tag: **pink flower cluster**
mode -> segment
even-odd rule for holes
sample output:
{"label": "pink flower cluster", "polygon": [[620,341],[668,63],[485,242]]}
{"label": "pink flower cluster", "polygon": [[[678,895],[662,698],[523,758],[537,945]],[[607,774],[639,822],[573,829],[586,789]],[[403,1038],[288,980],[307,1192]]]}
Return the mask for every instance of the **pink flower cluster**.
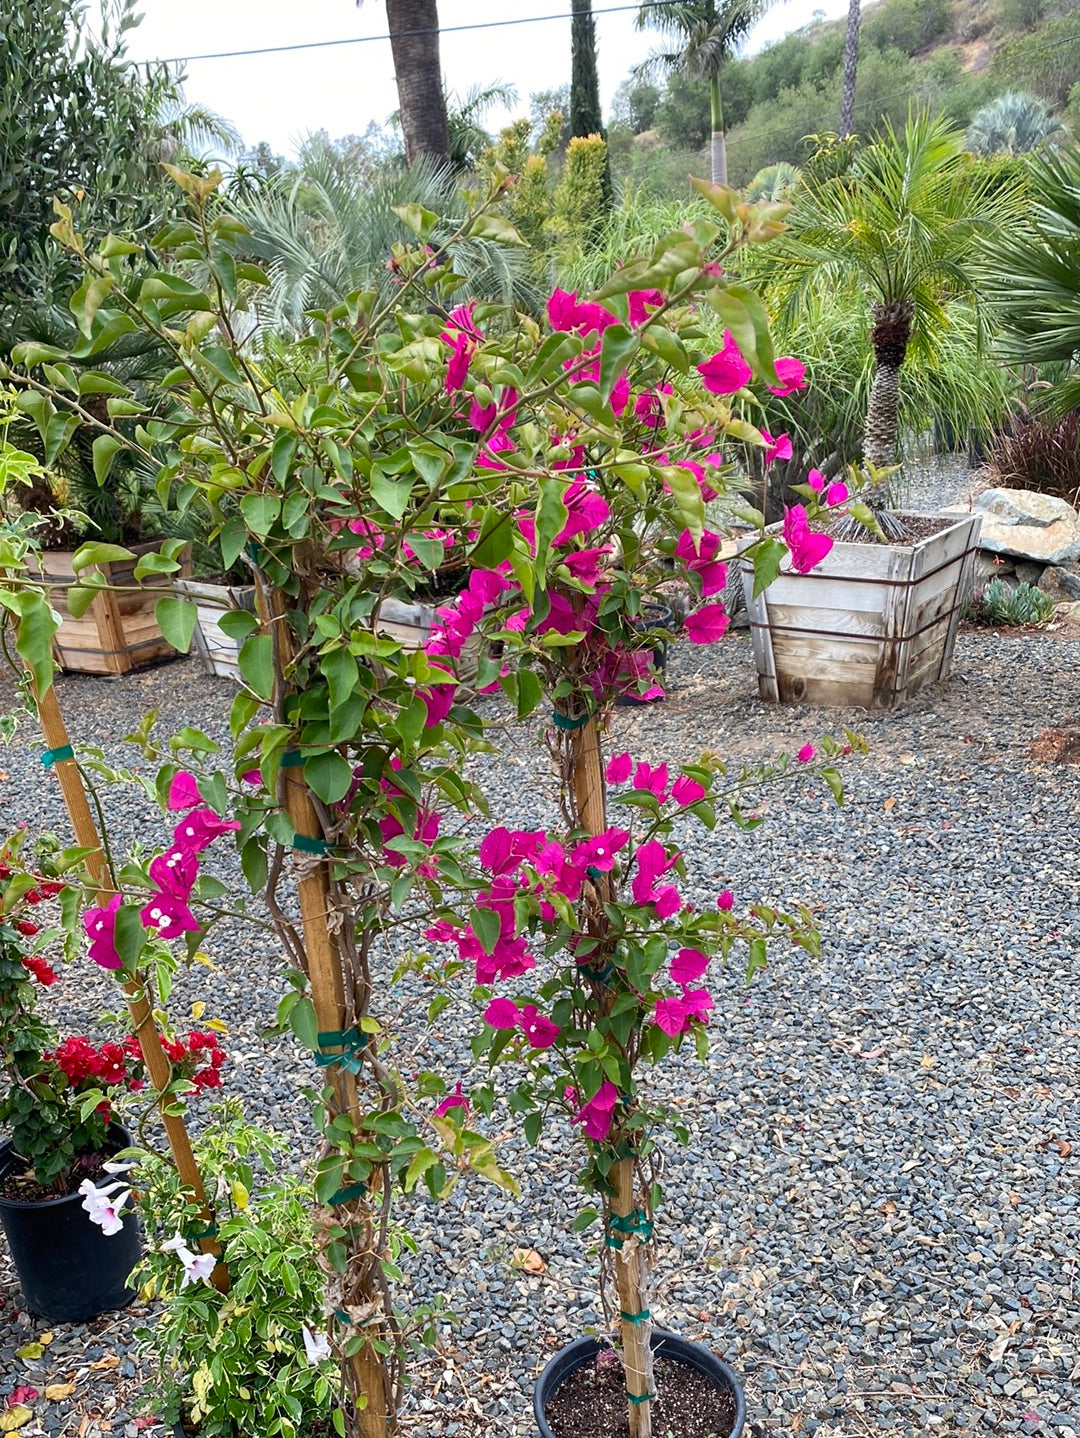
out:
{"label": "pink flower cluster", "polygon": [[575,903],[591,870],[610,873],[617,853],[629,840],[627,831],[614,829],[568,848],[542,831],[511,831],[500,825],[486,836],[479,847],[480,864],[491,874],[490,887],[477,898],[476,907],[496,915],[500,928],[489,952],[471,924],[458,928],[442,920],[425,933],[434,942],[455,942],[461,960],[475,964],[477,983],[487,985],[529,972],[536,964],[524,937],[518,933],[513,899],[520,893],[538,894],[542,917],[553,920],[556,911],[544,895],[553,891]]}
{"label": "pink flower cluster", "polygon": [[[157,889],[141,912],[143,927],[156,930],[158,938],[172,940],[201,927],[191,912],[190,900],[199,869],[199,854],[223,833],[241,828],[239,822],[222,820],[213,810],[205,807],[194,776],[181,770],[172,779],[167,804],[171,811],[187,811],[174,828],[172,846],[150,863],[149,874]],[[89,957],[102,968],[118,971],[124,965],[116,946],[115,924],[123,896],[115,894],[106,905],[87,909],[82,922],[89,939]]]}

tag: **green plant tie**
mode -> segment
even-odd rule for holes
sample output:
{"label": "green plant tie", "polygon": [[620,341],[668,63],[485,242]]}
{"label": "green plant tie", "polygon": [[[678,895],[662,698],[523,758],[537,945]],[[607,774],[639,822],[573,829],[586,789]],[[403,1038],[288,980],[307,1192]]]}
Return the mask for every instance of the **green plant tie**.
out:
{"label": "green plant tie", "polygon": [[657,1397],[655,1393],[648,1393],[641,1395],[631,1394],[627,1389],[626,1396],[629,1402],[634,1405],[639,1405],[653,1400]]}
{"label": "green plant tie", "polygon": [[339,1309],[335,1309],[332,1314],[340,1323],[351,1326],[352,1321],[347,1313]]}
{"label": "green plant tie", "polygon": [[651,1311],[646,1309],[634,1314],[632,1314],[620,1309],[620,1318],[624,1321],[631,1324],[639,1324],[644,1323],[651,1318]]}
{"label": "green plant tie", "polygon": [[363,1033],[355,1027],[345,1030],[319,1032],[317,1036],[318,1047],[314,1052],[315,1061],[318,1067],[338,1066],[356,1074],[362,1068],[362,1053],[370,1041],[370,1035]]}
{"label": "green plant tie", "polygon": [[295,833],[290,847],[298,851],[316,855],[324,855],[330,853],[335,848],[333,844],[325,840]]}
{"label": "green plant tie", "polygon": [[216,1223],[211,1223],[201,1229],[193,1228],[188,1230],[186,1235],[192,1242],[198,1242],[204,1238],[211,1237],[215,1237],[218,1233],[218,1227]]}
{"label": "green plant tie", "polygon": [[280,763],[280,768],[289,768],[302,766],[305,761],[304,756],[297,750],[288,750],[283,753]]}
{"label": "green plant tie", "polygon": [[[366,1193],[365,1183],[359,1182],[338,1190],[328,1199],[328,1206],[334,1207],[343,1205],[363,1197]],[[342,1321],[349,1322],[346,1316]]]}
{"label": "green plant tie", "polygon": [[588,713],[575,719],[553,710],[552,720],[556,728],[565,731],[575,731],[585,726],[593,716]]}
{"label": "green plant tie", "polygon": [[72,745],[68,744],[44,752],[41,757],[41,761],[46,768],[50,768],[57,763],[74,758],[74,751]]}
{"label": "green plant tie", "polygon": [[610,1215],[608,1222],[608,1231],[605,1237],[606,1246],[617,1249],[622,1249],[626,1237],[637,1234],[644,1243],[650,1240],[653,1230],[653,1222],[641,1209],[636,1209],[627,1215]]}

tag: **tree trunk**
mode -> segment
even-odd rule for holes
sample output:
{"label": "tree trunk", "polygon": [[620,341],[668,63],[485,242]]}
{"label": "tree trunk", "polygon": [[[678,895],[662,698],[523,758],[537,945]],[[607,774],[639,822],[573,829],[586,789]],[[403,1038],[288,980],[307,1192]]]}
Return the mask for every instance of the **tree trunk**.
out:
{"label": "tree trunk", "polygon": [[840,132],[842,138],[853,134],[859,27],[860,29],[860,0],[850,0],[849,7],[843,69]]}
{"label": "tree trunk", "polygon": [[[570,110],[570,137],[584,137],[598,135],[606,140],[602,118],[592,0],[572,0],[572,68]],[[610,158],[605,149],[604,170],[602,180],[602,198],[605,211],[611,210],[613,198]]]}
{"label": "tree trunk", "polygon": [[727,163],[722,101],[718,72],[710,78],[711,139],[711,179],[714,184],[727,185]]}
{"label": "tree trunk", "polygon": [[436,0],[387,0],[387,14],[407,161],[411,164],[422,154],[447,166],[450,162],[450,144],[439,49],[439,25]]}
{"label": "tree trunk", "polygon": [[899,371],[905,357],[910,335],[915,306],[909,299],[874,306],[871,340],[875,353],[877,367],[868,406],[864,438],[864,459],[876,468],[882,468],[892,463],[895,455],[899,424]]}

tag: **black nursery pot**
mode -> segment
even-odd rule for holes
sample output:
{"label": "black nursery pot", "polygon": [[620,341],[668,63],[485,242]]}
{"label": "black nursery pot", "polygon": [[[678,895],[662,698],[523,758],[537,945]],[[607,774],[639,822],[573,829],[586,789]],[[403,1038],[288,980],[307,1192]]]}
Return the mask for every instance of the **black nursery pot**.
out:
{"label": "black nursery pot", "polygon": [[[682,1364],[704,1374],[720,1389],[730,1392],[734,1400],[737,1415],[729,1438],[740,1438],[744,1430],[746,1413],[744,1396],[739,1379],[731,1367],[701,1344],[693,1343],[665,1330],[654,1329],[650,1340],[654,1356]],[[543,1370],[534,1388],[533,1401],[535,1419],[541,1438],[555,1438],[545,1416],[547,1405],[559,1387],[572,1373],[594,1361],[605,1345],[592,1338],[580,1338],[556,1353]]]}
{"label": "black nursery pot", "polygon": [[[657,605],[647,604],[642,607],[642,612],[634,626],[639,632],[645,633],[670,631],[675,625],[676,620],[673,610]],[[653,648],[652,661],[658,678],[662,679],[666,674],[667,646],[666,639],[658,639]],[[618,694],[615,701],[616,707],[629,707],[656,702],[659,697],[652,699],[644,699],[634,691]]]}
{"label": "black nursery pot", "polygon": [[[108,1236],[88,1216],[79,1193],[41,1202],[13,1200],[0,1195],[0,1219],[22,1291],[25,1308],[51,1323],[81,1323],[130,1303],[136,1294],[127,1281],[140,1256],[141,1240],[137,1217],[130,1208],[125,1211],[122,1231]],[[0,1179],[19,1170],[22,1164],[9,1142],[0,1146]],[[111,1146],[117,1151],[131,1143],[127,1133],[115,1125],[110,1131]]]}

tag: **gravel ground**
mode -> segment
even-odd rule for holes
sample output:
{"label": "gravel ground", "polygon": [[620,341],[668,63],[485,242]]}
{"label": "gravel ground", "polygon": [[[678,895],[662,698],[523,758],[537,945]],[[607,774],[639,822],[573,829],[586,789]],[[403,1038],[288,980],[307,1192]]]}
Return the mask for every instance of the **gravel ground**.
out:
{"label": "gravel ground", "polygon": [[[805,781],[769,790],[761,829],[692,835],[698,897],[708,902],[723,882],[744,902],[778,899],[813,906],[824,937],[821,960],[780,951],[750,990],[722,975],[707,1065],[676,1059],[656,1076],[657,1088],[692,1124],[692,1145],[668,1153],[667,1204],[658,1223],[656,1317],[665,1325],[713,1346],[744,1375],[755,1434],[1080,1435],[1080,1295],[1077,1288],[1080,1022],[1073,998],[1080,937],[1080,767],[1038,763],[1028,752],[1036,735],[1073,721],[1080,642],[1052,635],[962,634],[953,679],[891,715],[767,707],[755,699],[748,640],[737,634],[709,651],[673,647],[667,703],[615,713],[613,743],[655,763],[711,751],[757,763],[847,723],[865,735],[870,753],[845,762],[846,807]],[[497,1107],[491,1130],[525,1192],[520,1204],[469,1181],[438,1211],[421,1200],[400,1209],[422,1250],[408,1277],[418,1300],[441,1292],[456,1315],[439,1354],[420,1359],[405,1429],[411,1438],[471,1433],[470,1414],[501,1438],[530,1435],[530,1383],[553,1350],[602,1317],[596,1297],[596,1252],[568,1227],[578,1203],[565,1183],[564,1133],[550,1132],[535,1152],[520,1142],[512,1115]],[[135,1311],[80,1328],[57,1328],[38,1363],[13,1354],[44,1327],[18,1311],[18,1288],[0,1253],[0,1402],[15,1384],[77,1383],[69,1400],[38,1404],[24,1434],[134,1435],[139,1369],[128,1349]],[[311,1142],[294,1081],[309,1071],[288,1043],[269,1053],[259,1035],[281,991],[275,942],[249,930],[210,944],[218,972],[201,969],[178,985],[173,1012],[197,998],[230,1021],[231,1081],[255,1115],[296,1134],[299,1153]],[[59,694],[74,737],[122,755],[122,740],[144,708],[160,708],[163,733],[190,722],[222,736],[232,685],[203,679],[187,660],[119,681],[64,678]],[[41,741],[28,722],[0,757],[2,819],[64,829],[57,791],[38,763]],[[551,796],[530,730],[511,727],[485,778],[523,827],[546,819]],[[419,1055],[437,1050],[450,1076],[469,1073],[467,1037],[448,1022],[434,1035],[418,1026],[418,980],[397,991],[404,1033]],[[106,977],[65,974],[57,1002],[76,1025],[116,999]],[[160,817],[121,806],[119,829],[148,845],[163,841]],[[536,1249],[547,1269],[535,1277],[513,1267],[514,1249]]]}

